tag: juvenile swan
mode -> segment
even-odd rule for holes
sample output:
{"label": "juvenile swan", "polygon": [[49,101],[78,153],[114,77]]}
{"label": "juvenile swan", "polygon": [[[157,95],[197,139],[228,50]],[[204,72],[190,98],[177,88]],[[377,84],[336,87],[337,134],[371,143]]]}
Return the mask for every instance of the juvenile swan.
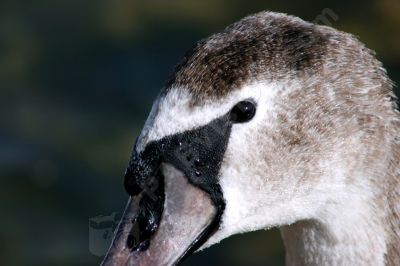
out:
{"label": "juvenile swan", "polygon": [[209,246],[235,234],[279,226],[285,244],[287,265],[400,265],[400,118],[392,91],[392,84],[381,64],[367,48],[352,36],[329,27],[315,25],[294,17],[278,13],[262,12],[245,18],[229,26],[225,30],[199,42],[186,54],[156,100],[143,130],[137,140],[125,176],[125,188],[131,197],[109,252],[102,265],[174,265],[193,252]]}

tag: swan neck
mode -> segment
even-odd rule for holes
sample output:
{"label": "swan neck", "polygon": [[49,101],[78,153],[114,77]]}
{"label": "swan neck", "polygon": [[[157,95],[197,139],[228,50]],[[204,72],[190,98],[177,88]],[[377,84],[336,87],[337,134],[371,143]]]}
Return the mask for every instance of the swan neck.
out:
{"label": "swan neck", "polygon": [[399,194],[399,182],[395,182],[392,191],[386,191],[373,201],[369,199],[362,202],[356,200],[348,201],[346,206],[327,207],[318,218],[300,221],[293,224],[281,227],[281,232],[286,251],[286,265],[400,265],[400,252],[399,248],[400,242],[400,227],[398,223],[399,205],[398,197],[393,197],[393,193]]}

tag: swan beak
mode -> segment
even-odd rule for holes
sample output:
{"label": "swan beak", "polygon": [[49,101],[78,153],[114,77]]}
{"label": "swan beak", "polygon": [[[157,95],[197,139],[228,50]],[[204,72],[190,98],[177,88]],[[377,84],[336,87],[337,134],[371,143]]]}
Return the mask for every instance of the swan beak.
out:
{"label": "swan beak", "polygon": [[131,197],[116,233],[111,247],[103,262],[106,266],[119,265],[151,266],[166,265],[175,265],[185,257],[195,251],[205,243],[214,232],[218,229],[225,206],[221,189],[218,183],[219,170],[227,145],[232,125],[229,121],[229,113],[204,126],[177,134],[149,143],[143,150],[135,149],[125,175],[125,188]]}
{"label": "swan beak", "polygon": [[[129,265],[133,265],[137,266],[142,265],[152,266],[161,265],[176,265],[186,256],[195,251],[206,239],[212,224],[215,219],[217,213],[217,209],[211,200],[210,195],[197,187],[190,184],[185,176],[171,167],[170,171],[175,171],[174,178],[165,184],[165,202],[163,211],[158,225],[151,223],[158,218],[155,213],[146,216],[138,219],[143,211],[143,201],[145,205],[152,205],[151,196],[146,195],[144,191],[136,197],[130,197],[124,214],[116,233],[111,247],[107,255],[102,264],[106,266]],[[153,225],[157,228],[146,228]],[[147,232],[150,229],[154,234]],[[144,224],[148,226],[141,226]]]}

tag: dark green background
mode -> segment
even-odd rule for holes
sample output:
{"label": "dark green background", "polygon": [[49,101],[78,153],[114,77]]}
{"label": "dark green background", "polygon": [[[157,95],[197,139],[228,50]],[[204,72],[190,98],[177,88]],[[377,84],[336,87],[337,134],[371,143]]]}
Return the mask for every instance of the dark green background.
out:
{"label": "dark green background", "polygon": [[[131,148],[146,118],[153,100],[173,67],[186,50],[198,40],[222,29],[227,25],[248,14],[264,10],[278,11],[296,15],[312,22],[325,8],[330,8],[339,18],[331,23],[335,28],[355,34],[370,48],[374,49],[395,82],[400,82],[400,4],[399,0],[353,1],[291,1],[165,0],[99,0],[95,1],[73,0],[45,0],[27,1],[0,1],[0,222],[0,265],[97,265],[102,260],[89,252],[89,218],[122,211],[127,197],[122,185],[123,173],[129,157]],[[186,265],[283,265],[283,248],[277,229],[232,237],[215,246],[188,259]]]}

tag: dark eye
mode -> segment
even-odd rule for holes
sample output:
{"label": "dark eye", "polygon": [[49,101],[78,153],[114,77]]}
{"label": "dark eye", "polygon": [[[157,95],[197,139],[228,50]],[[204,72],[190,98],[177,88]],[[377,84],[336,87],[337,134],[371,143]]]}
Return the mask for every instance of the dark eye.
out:
{"label": "dark eye", "polygon": [[230,120],[234,123],[243,123],[248,121],[251,120],[254,116],[256,112],[256,107],[254,103],[250,101],[242,101],[238,103],[232,108],[232,109],[230,113]]}

